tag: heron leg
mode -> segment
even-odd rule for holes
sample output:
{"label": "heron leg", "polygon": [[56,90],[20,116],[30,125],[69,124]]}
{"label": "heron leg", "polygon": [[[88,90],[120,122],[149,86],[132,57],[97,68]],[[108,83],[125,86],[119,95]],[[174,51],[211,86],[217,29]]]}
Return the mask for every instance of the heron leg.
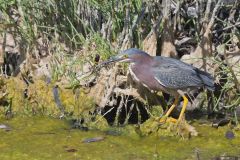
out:
{"label": "heron leg", "polygon": [[188,100],[186,96],[184,95],[182,95],[184,102],[183,100],[183,105],[178,119],[177,122],[178,124],[182,119],[183,115],[186,109],[188,102]]}
{"label": "heron leg", "polygon": [[179,99],[178,95],[177,98],[176,96],[174,102],[168,110],[166,114],[165,115],[167,118],[169,116],[172,111],[176,106],[178,103]]}
{"label": "heron leg", "polygon": [[177,120],[173,118],[169,118],[169,116],[172,111],[176,106],[178,104],[179,98],[180,97],[176,96],[174,102],[168,110],[167,113],[163,116],[164,117],[160,119],[160,123],[170,122],[175,123],[177,122]]}

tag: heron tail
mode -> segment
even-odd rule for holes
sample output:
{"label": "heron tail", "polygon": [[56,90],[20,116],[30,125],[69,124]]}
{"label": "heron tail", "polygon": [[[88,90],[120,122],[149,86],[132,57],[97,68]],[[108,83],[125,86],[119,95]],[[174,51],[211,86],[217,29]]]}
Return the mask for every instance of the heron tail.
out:
{"label": "heron tail", "polygon": [[204,71],[199,70],[196,72],[198,72],[200,77],[202,80],[204,84],[204,85],[208,90],[213,91],[215,90],[214,82],[214,78],[211,76],[212,75]]}

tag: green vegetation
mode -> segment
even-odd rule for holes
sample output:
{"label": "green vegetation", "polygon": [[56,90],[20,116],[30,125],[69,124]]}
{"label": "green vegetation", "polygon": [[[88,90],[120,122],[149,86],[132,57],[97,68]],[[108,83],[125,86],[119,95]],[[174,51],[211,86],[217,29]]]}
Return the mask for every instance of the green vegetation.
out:
{"label": "green vegetation", "polygon": [[[211,159],[231,155],[240,157],[239,135],[240,99],[240,16],[240,2],[223,0],[170,0],[35,0],[0,0],[0,123],[10,126],[11,130],[7,132],[0,128],[0,159],[40,159],[140,159]],[[192,95],[188,95],[192,101],[188,108],[194,111],[189,111],[188,120],[197,130],[199,136],[183,141],[184,137],[190,138],[191,126],[177,128],[170,122],[159,126],[159,119],[172,100],[161,93],[152,93],[142,86],[133,82],[128,74],[126,65],[119,65],[104,67],[98,65],[118,52],[131,47],[139,48],[154,56],[158,55],[172,57],[179,59],[207,71],[214,76],[216,84],[216,91],[212,93],[196,91]],[[95,142],[90,144],[82,143],[86,138],[104,137],[101,142]],[[211,127],[209,123],[215,120],[219,121],[218,129]],[[235,137],[230,137],[226,135],[229,130]],[[177,132],[182,138],[175,137]],[[80,130],[69,128],[71,126]]]}
{"label": "green vegetation", "polygon": [[[78,120],[85,119],[86,125],[92,126],[92,121],[102,114],[106,117],[110,114],[109,122],[115,125],[126,124],[131,120],[135,123],[141,123],[150,117],[154,118],[160,116],[153,106],[166,108],[171,102],[171,97],[168,103],[163,102],[164,97],[143,89],[138,85],[133,85],[127,76],[126,66],[120,67],[98,68],[98,64],[120,50],[132,47],[141,48],[153,56],[158,55],[174,57],[180,59],[211,73],[216,79],[216,91],[212,93],[204,93],[196,92],[191,97],[193,101],[191,106],[198,104],[197,108],[203,112],[204,117],[216,119],[219,117],[228,118],[238,124],[240,98],[239,77],[239,41],[239,11],[240,5],[238,1],[228,2],[224,0],[220,1],[211,0],[207,1],[170,1],[164,0],[160,2],[155,0],[146,1],[136,0],[68,0],[46,0],[10,0],[6,1],[0,0],[0,7],[0,66],[4,84],[1,83],[2,101],[0,110],[3,115],[14,115],[22,112],[27,115],[36,114],[50,115],[55,117],[64,114]],[[136,90],[132,92],[130,85]],[[64,109],[59,111],[57,106]],[[5,78],[10,76],[10,80]],[[127,80],[122,83],[122,79]],[[59,88],[54,91],[54,87]],[[106,109],[104,113],[100,111]]]}

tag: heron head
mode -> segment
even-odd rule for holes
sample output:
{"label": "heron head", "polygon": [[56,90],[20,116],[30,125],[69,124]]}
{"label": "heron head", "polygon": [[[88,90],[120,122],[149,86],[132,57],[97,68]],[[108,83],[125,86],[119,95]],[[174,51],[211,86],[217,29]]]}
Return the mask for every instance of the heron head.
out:
{"label": "heron head", "polygon": [[121,62],[134,63],[140,62],[146,58],[151,57],[145,52],[135,48],[131,48],[131,49],[124,50],[120,52],[115,56],[111,57],[110,60],[109,60],[106,62],[105,63],[117,62]]}

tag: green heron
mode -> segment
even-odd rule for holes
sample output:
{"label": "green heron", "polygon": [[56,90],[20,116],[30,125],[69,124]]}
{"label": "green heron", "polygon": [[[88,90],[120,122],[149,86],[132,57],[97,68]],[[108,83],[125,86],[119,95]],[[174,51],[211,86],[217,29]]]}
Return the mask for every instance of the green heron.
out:
{"label": "green heron", "polygon": [[214,91],[214,82],[213,78],[210,74],[199,69],[191,65],[185,63],[179,60],[171,58],[159,56],[154,56],[156,57],[151,56],[145,52],[135,48],[131,48],[123,51],[113,57],[108,61],[103,63],[106,64],[113,62],[126,62],[131,63],[129,67],[131,76],[138,82],[142,83],[146,87],[151,90],[156,91],[162,91],[169,94],[174,96],[175,99],[172,105],[166,113],[165,115],[167,118],[178,103],[180,95],[183,99],[183,105],[178,119],[177,120],[177,124],[181,120],[185,111],[188,101],[187,96],[186,98],[185,93],[193,89],[197,88],[204,87],[210,90],[210,91]]}

